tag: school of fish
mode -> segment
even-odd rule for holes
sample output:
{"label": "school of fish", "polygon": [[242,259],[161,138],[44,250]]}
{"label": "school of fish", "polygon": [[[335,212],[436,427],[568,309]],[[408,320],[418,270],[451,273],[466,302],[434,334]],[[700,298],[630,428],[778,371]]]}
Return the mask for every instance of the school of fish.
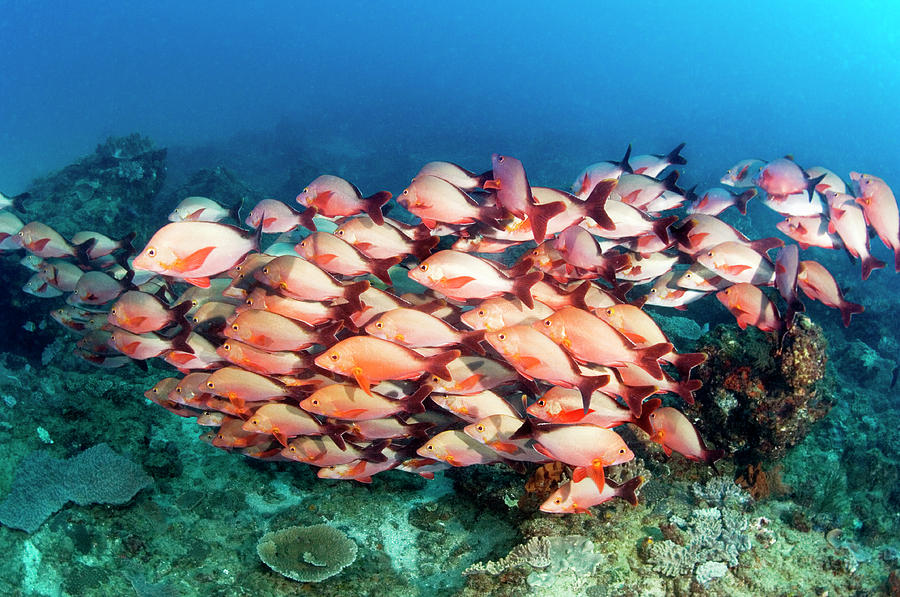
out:
{"label": "school of fish", "polygon": [[[295,198],[302,210],[272,199],[262,200],[240,223],[240,205],[229,209],[205,197],[186,197],[136,256],[132,248],[133,234],[115,238],[84,230],[69,240],[39,221],[24,223],[12,209],[22,210],[27,195],[0,198],[0,252],[26,251],[21,263],[35,272],[22,290],[38,297],[66,297],[51,318],[80,335],[74,352],[100,368],[161,358],[181,374],[160,380],[144,396],[176,415],[195,419],[211,445],[263,460],[290,460],[313,465],[321,478],[370,482],[374,474],[394,468],[430,478],[444,468],[503,462],[519,471],[529,463],[561,462],[571,469],[569,478],[540,508],[549,513],[582,513],[615,497],[636,504],[640,476],[620,483],[606,480],[606,470],[635,458],[617,428],[630,423],[669,453],[712,465],[724,454],[707,446],[691,421],[677,408],[661,405],[667,394],[691,404],[700,383],[690,373],[706,355],[678,352],[643,305],[681,309],[713,292],[739,324],[782,335],[804,307],[800,294],[840,310],[845,326],[863,307],[845,300],[834,277],[817,261],[800,259],[800,250],[813,246],[843,251],[860,260],[863,279],[885,264],[870,254],[869,229],[895,254],[895,269],[900,271],[900,218],[896,201],[886,182],[870,174],[850,173],[850,184],[823,167],[803,169],[790,158],[740,161],[720,179],[724,186],[699,194],[677,186],[684,143],[667,154],[631,156],[592,164],[579,173],[569,190],[532,186],[519,159],[494,154],[489,171],[479,175],[449,162],[429,162],[395,198],[385,190],[366,196],[352,183],[330,174],[317,177]],[[743,214],[753,197],[786,217],[777,227],[793,244],[776,238],[750,239],[716,216],[732,206]],[[263,249],[262,238],[280,235]]]}

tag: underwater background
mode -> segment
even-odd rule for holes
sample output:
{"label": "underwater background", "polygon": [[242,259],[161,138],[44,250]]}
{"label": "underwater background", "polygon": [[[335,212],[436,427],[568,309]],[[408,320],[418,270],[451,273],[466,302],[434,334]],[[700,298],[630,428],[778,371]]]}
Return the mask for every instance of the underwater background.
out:
{"label": "underwater background", "polygon": [[[425,161],[449,160],[481,173],[495,151],[521,158],[533,184],[567,189],[586,164],[619,159],[630,142],[638,153],[665,153],[684,141],[681,187],[711,187],[738,159],[794,156],[802,164],[873,173],[898,188],[900,121],[895,108],[900,85],[900,14],[889,2],[561,3],[465,2],[434,6],[411,2],[318,4],[213,2],[0,2],[0,190],[7,195],[31,192],[23,220],[41,220],[67,235],[90,228],[117,238],[134,230],[140,248],[182,198],[200,194],[228,203],[274,198],[288,203],[320,173],[341,175],[367,190],[401,191]],[[21,251],[1,255],[0,332],[0,495],[7,496],[26,462],[36,501],[58,491],[63,460],[92,454],[130,482],[128,498],[63,505],[31,533],[0,526],[0,593],[7,595],[825,595],[900,594],[900,460],[897,453],[897,276],[889,266],[860,283],[858,268],[837,252],[811,249],[803,253],[826,264],[850,299],[866,308],[844,329],[838,312],[807,300],[807,321],[795,337],[789,363],[773,357],[772,340],[754,327],[740,332],[727,311],[709,298],[684,312],[648,307],[679,350],[709,353],[694,414],[707,440],[730,453],[713,470],[637,440],[629,476],[645,476],[637,507],[615,500],[587,514],[551,515],[537,510],[552,480],[491,465],[441,472],[431,481],[394,470],[376,476],[371,485],[317,479],[307,466],[256,461],[203,444],[195,421],[176,417],[143,399],[144,392],[172,370],[162,363],[97,370],[70,353],[76,337],[51,321],[48,312],[61,304],[21,292],[30,274],[19,265]],[[353,562],[330,579],[293,580],[262,563],[258,543],[267,532],[325,524],[356,544]],[[753,239],[774,235],[778,215],[751,201],[748,215],[723,217]],[[736,424],[722,407],[742,404],[768,427]],[[126,460],[85,451],[104,443]],[[890,253],[874,238],[873,254],[890,263]],[[110,171],[111,154],[128,162]]]}

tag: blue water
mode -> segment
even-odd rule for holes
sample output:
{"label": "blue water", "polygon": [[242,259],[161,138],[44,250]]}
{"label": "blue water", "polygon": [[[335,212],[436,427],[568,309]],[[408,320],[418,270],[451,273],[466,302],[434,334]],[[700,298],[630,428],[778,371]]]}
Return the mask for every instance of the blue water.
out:
{"label": "blue water", "polygon": [[[369,193],[384,188],[398,194],[419,166],[430,160],[452,160],[479,172],[489,169],[491,152],[522,158],[533,184],[566,188],[587,163],[619,158],[630,143],[636,153],[663,153],[686,141],[682,186],[711,186],[738,159],[794,156],[802,166],[824,165],[845,177],[852,170],[873,173],[900,189],[900,13],[891,2],[560,2],[549,4],[514,2],[342,2],[80,2],[0,0],[0,192],[25,192],[32,180],[90,154],[109,137],[139,132],[169,150],[167,186],[158,197],[170,199],[195,170],[223,165],[252,190],[288,201],[317,173],[341,173]],[[19,255],[9,254],[0,265],[16,282],[2,300],[5,345],[0,352],[0,426],[2,497],[25,455],[44,448],[60,459],[101,441],[142,464],[157,484],[120,508],[69,506],[31,535],[0,526],[0,550],[11,555],[0,567],[0,594],[69,595],[153,594],[153,583],[170,583],[177,594],[291,594],[300,586],[261,566],[255,544],[266,529],[327,521],[346,531],[360,546],[359,563],[329,584],[302,587],[313,594],[450,594],[483,595],[526,586],[523,578],[495,576],[490,589],[461,575],[470,564],[499,559],[528,538],[577,532],[592,536],[610,563],[601,573],[612,594],[645,594],[651,582],[687,595],[692,573],[660,574],[646,557],[647,539],[677,532],[672,513],[694,526],[691,508],[702,507],[691,484],[713,477],[705,466],[642,451],[655,477],[637,508],[602,509],[589,521],[547,517],[517,502],[523,477],[480,466],[439,476],[433,484],[396,472],[378,476],[372,486],[317,481],[306,467],[254,462],[202,444],[197,427],[143,401],[139,394],[172,369],[157,364],[144,374],[131,365],[112,371],[91,369],[68,354],[71,342],[32,300],[21,301]],[[894,387],[888,388],[900,341],[891,329],[898,276],[889,266],[861,285],[858,270],[841,252],[812,249],[802,255],[825,263],[851,299],[867,307],[845,331],[837,312],[806,299],[809,316],[826,331],[833,410],[780,464],[790,489],[739,511],[751,522],[768,517],[778,546],[797,545],[797,556],[764,547],[765,533],[754,534],[754,550],[729,572],[720,594],[849,593],[849,587],[875,593],[897,569],[896,509],[900,501]],[[748,217],[722,216],[754,237],[776,236],[777,215],[753,201]],[[711,296],[687,312],[698,330],[734,320]],[[139,228],[156,229],[170,208],[159,201],[151,206],[123,205]],[[122,236],[101,221],[103,199],[95,197],[71,226]],[[754,359],[764,335],[730,330]],[[721,478],[730,489],[738,467],[726,457]],[[874,238],[873,253],[892,264],[892,255]],[[839,528],[844,538],[825,543],[825,533]],[[764,568],[777,580],[752,582]],[[851,564],[868,565],[852,577]]]}
{"label": "blue water", "polygon": [[803,163],[824,163],[836,170],[895,170],[900,149],[900,121],[893,107],[900,90],[900,15],[889,2],[831,3],[810,2],[636,3],[561,2],[551,8],[514,2],[461,2],[447,7],[414,2],[345,2],[337,6],[275,1],[251,8],[242,2],[32,2],[4,0],[0,6],[0,72],[4,81],[0,102],[0,188],[8,193],[22,190],[33,177],[85,153],[109,135],[141,131],[162,146],[191,145],[228,136],[236,131],[266,129],[287,117],[299,121],[313,139],[340,132],[369,146],[379,144],[447,159],[502,150],[533,162],[552,156],[572,165],[560,178],[567,182],[583,164],[620,154],[627,142],[635,142],[637,152],[659,152],[686,140],[697,181],[711,181],[734,160],[747,156],[772,157],[791,152]]}

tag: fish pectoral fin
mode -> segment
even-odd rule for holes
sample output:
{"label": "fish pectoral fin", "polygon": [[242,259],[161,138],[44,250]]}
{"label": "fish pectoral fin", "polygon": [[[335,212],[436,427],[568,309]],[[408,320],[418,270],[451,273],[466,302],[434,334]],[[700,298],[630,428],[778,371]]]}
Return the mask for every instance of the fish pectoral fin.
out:
{"label": "fish pectoral fin", "polygon": [[482,186],[483,190],[498,190],[502,188],[502,184],[500,179],[488,179],[490,180],[485,180]]}
{"label": "fish pectoral fin", "polygon": [[216,247],[212,246],[208,246],[198,250],[183,258],[178,259],[173,265],[173,269],[180,273],[189,272],[200,268],[203,264],[209,255]]}
{"label": "fish pectoral fin", "polygon": [[747,270],[752,269],[751,266],[744,264],[737,264],[733,265],[724,266],[722,269],[726,272],[732,275],[737,275],[742,273]]}
{"label": "fish pectoral fin", "polygon": [[334,417],[341,419],[346,419],[351,420],[358,416],[363,414],[368,411],[362,407],[358,409],[350,409],[342,411],[338,411],[334,412]]}
{"label": "fish pectoral fin", "polygon": [[517,360],[518,360],[521,365],[527,369],[533,368],[538,366],[542,363],[539,358],[530,356],[519,356]]}
{"label": "fish pectoral fin", "polygon": [[367,251],[375,246],[373,245],[375,244],[368,242],[355,242],[357,243],[353,243],[355,247],[361,251]]}
{"label": "fish pectoral fin", "polygon": [[199,219],[201,215],[205,208],[200,208],[184,217],[184,220],[195,221]]}
{"label": "fish pectoral fin", "polygon": [[202,288],[210,288],[210,281],[208,277],[200,277],[198,278],[185,278],[184,281],[195,286]]}
{"label": "fish pectoral fin", "polygon": [[623,335],[624,335],[633,343],[638,345],[645,344],[647,341],[645,337],[639,334],[632,332],[626,331],[622,331]]}
{"label": "fish pectoral fin", "polygon": [[450,289],[458,289],[472,281],[476,279],[469,276],[458,276],[460,277],[449,278],[442,281],[441,286]]}
{"label": "fish pectoral fin", "polygon": [[287,437],[285,433],[276,428],[272,430],[272,434],[275,438],[283,447],[287,448],[288,446],[287,441]]}
{"label": "fish pectoral fin", "polygon": [[483,374],[474,374],[461,381],[457,385],[457,389],[465,391],[470,389],[477,385],[483,377]]}
{"label": "fish pectoral fin", "polygon": [[544,456],[552,460],[557,460],[557,458],[548,450],[543,446],[539,443],[535,442],[533,446],[535,450]]}
{"label": "fish pectoral fin", "polygon": [[33,241],[30,245],[30,249],[35,251],[39,251],[43,250],[50,240],[49,238],[44,238]]}
{"label": "fish pectoral fin", "polygon": [[370,382],[360,367],[355,367],[352,371],[353,376],[359,386],[367,395],[372,396],[372,393],[370,387]]}
{"label": "fish pectoral fin", "polygon": [[587,476],[596,484],[598,491],[602,492],[605,485],[604,462],[600,459],[594,459],[592,462],[590,467],[586,467]]}
{"label": "fish pectoral fin", "polygon": [[576,484],[582,481],[587,475],[587,468],[579,466],[574,469],[572,473],[572,483]]}
{"label": "fish pectoral fin", "polygon": [[519,449],[517,445],[511,443],[499,441],[495,441],[488,444],[488,446],[496,451],[505,453],[509,454],[516,453]]}
{"label": "fish pectoral fin", "polygon": [[313,256],[311,260],[315,263],[320,264],[327,264],[331,262],[338,257],[334,254],[317,254]]}

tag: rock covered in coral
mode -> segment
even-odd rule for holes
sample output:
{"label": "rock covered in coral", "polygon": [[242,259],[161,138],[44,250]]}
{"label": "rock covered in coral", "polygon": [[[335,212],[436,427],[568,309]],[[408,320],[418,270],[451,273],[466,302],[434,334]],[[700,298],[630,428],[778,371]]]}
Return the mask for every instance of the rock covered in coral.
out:
{"label": "rock covered in coral", "polygon": [[337,574],[356,560],[357,544],[342,532],[326,524],[305,527],[295,526],[268,533],[261,538],[257,545],[257,551],[260,558],[265,564],[280,574],[300,582],[319,582]]}
{"label": "rock covered in coral", "polygon": [[708,354],[708,361],[698,368],[698,378],[703,381],[703,387],[697,394],[693,411],[703,422],[702,427],[710,443],[736,455],[739,461],[748,462],[781,457],[806,436],[812,424],[826,415],[833,403],[827,372],[827,343],[820,327],[804,316],[799,316],[794,326],[788,331],[780,353],[776,337],[752,328],[740,333],[735,326],[720,325],[700,340],[699,350]]}
{"label": "rock covered in coral", "polygon": [[35,181],[30,190],[31,198],[25,202],[26,215],[49,225],[67,237],[83,229],[95,229],[99,231],[119,231],[123,234],[134,229],[136,223],[142,220],[142,215],[152,209],[154,199],[162,187],[166,177],[166,149],[155,148],[151,140],[135,133],[125,137],[111,137],[91,154],[53,174]]}

